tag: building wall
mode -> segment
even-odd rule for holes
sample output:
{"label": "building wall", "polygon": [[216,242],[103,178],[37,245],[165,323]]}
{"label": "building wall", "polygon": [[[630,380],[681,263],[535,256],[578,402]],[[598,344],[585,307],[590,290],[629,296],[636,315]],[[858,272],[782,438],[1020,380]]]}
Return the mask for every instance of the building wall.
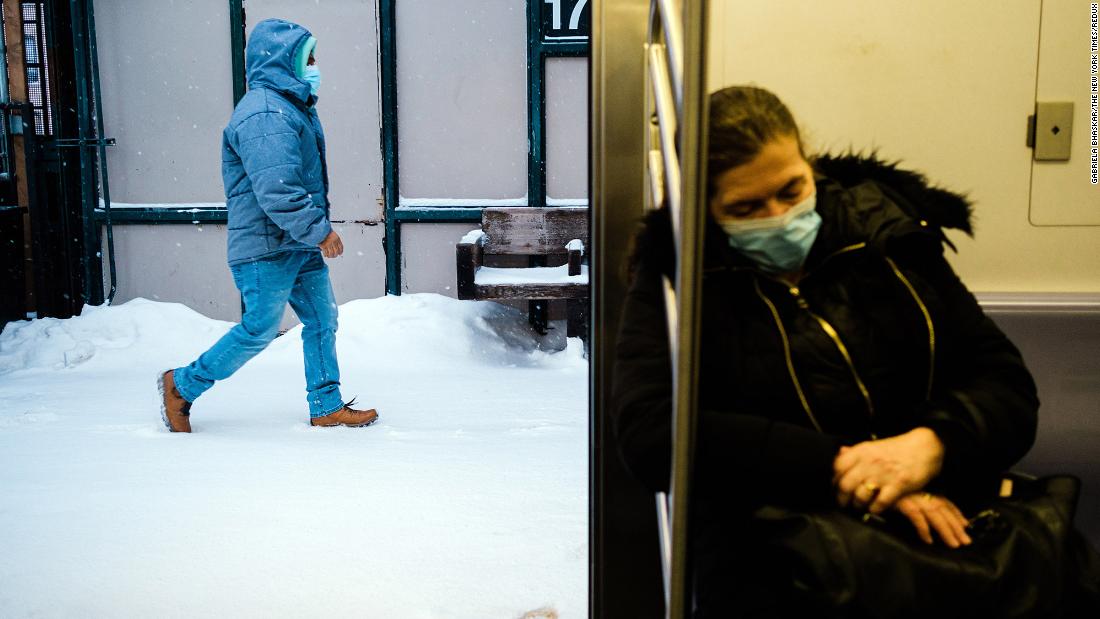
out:
{"label": "building wall", "polygon": [[[968,285],[975,291],[1100,292],[1100,188],[1090,184],[1084,162],[1087,157],[1088,1],[1044,2],[1037,0],[1005,0],[994,5],[933,0],[916,3],[903,0],[851,0],[841,3],[788,0],[760,3],[719,0],[712,4],[710,74],[711,89],[734,83],[754,83],[773,90],[790,105],[813,151],[878,151],[880,156],[923,171],[946,188],[966,192],[975,203],[976,240],[952,233],[960,252],[950,258]],[[1076,100],[1075,160],[1070,164],[1032,164],[1032,152],[1025,144],[1026,121],[1037,100]],[[1059,214],[1037,220],[1034,213],[1053,210]]]}
{"label": "building wall", "polygon": [[[118,142],[107,150],[112,203],[141,205],[211,203],[225,203],[220,171],[221,131],[233,108],[233,90],[228,1],[206,0],[170,4],[99,0],[95,5],[105,134]],[[113,229],[118,286],[116,304],[138,297],[185,304],[209,317],[236,321],[240,315],[240,300],[226,264],[226,233],[224,225],[116,225]],[[104,229],[104,276],[108,276],[106,236]]]}
{"label": "building wall", "polygon": [[[396,23],[400,193],[402,198],[445,204],[505,199],[523,205],[527,190],[526,1],[496,0],[475,4],[433,0],[398,4]],[[220,134],[233,108],[229,14],[226,0],[163,4],[101,0],[96,4],[106,132],[119,143],[108,152],[112,199],[116,207],[225,203],[220,175]],[[384,215],[376,4],[375,0],[327,0],[323,3],[286,0],[249,0],[245,5],[246,32],[263,19],[277,17],[301,23],[318,38],[316,57],[324,78],[317,107],[326,130],[333,218],[348,250],[342,258],[330,262],[336,294],[341,301],[385,294],[384,227],[376,225]],[[114,226],[119,284],[116,303],[140,296],[182,302],[214,317],[231,320],[239,317],[239,301],[225,266],[225,226],[184,224],[124,225]],[[549,199],[577,203],[587,200],[587,59],[555,58],[546,62],[547,183]],[[400,225],[403,291],[454,295],[454,243],[477,224],[423,224]],[[224,285],[211,286],[210,273]],[[168,260],[157,253],[167,247]]]}
{"label": "building wall", "polygon": [[[511,0],[473,4],[436,1],[399,4],[397,11],[400,191],[403,197],[441,203],[508,199],[523,204],[527,189],[526,1]],[[96,4],[106,131],[119,142],[109,151],[112,197],[116,207],[224,203],[220,174],[220,135],[233,107],[228,1],[204,0],[168,5],[102,0]],[[302,24],[318,38],[317,58],[323,77],[318,109],[326,130],[333,218],[348,250],[343,257],[330,263],[338,300],[384,295],[385,259],[381,221],[383,214],[376,1],[370,0],[327,0],[323,4],[283,0],[249,0],[246,5],[246,32],[261,20],[275,16]],[[115,258],[120,277],[116,303],[140,296],[185,303],[216,318],[237,319],[240,301],[231,285],[210,285],[210,273],[223,283],[231,281],[225,263],[225,226],[161,225],[115,225]],[[587,68],[585,59],[552,59],[547,62],[547,161],[550,198],[576,202],[587,198]],[[453,246],[474,224],[424,224],[401,225],[403,291],[455,295]],[[157,252],[167,247],[168,260]]]}
{"label": "building wall", "polygon": [[[528,183],[527,20],[526,1],[496,0],[476,3],[456,3],[449,0],[427,0],[415,3],[397,3],[396,10],[399,194],[402,205],[483,205],[502,200],[514,205],[525,205]],[[576,203],[588,200],[587,135],[587,58],[549,58],[545,65],[545,125],[548,198]],[[455,297],[454,244],[477,223],[460,224],[418,223],[401,225],[402,292],[433,292]]]}

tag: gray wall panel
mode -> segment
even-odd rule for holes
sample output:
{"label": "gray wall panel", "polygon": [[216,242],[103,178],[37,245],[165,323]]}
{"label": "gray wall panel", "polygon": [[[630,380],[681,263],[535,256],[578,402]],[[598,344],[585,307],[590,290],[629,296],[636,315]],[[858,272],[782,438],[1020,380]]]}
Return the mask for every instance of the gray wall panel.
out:
{"label": "gray wall panel", "polygon": [[557,199],[588,199],[588,58],[547,58],[545,69],[547,197]]}
{"label": "gray wall panel", "polygon": [[402,291],[407,293],[432,292],[456,298],[455,246],[465,233],[480,227],[477,222],[455,224],[402,224],[402,257],[404,273]]}
{"label": "gray wall panel", "polygon": [[193,0],[186,2],[137,2],[122,0],[100,0],[95,3],[98,46],[103,97],[102,105],[106,136],[119,140],[108,152],[112,197],[117,202],[158,203],[224,202],[220,171],[220,134],[233,108],[228,4],[227,0]]}
{"label": "gray wall panel", "polygon": [[399,2],[397,8],[397,78],[401,196],[409,198],[520,198],[527,194],[526,3],[509,0],[480,0],[476,2],[456,2],[452,0],[423,0],[419,2]]}
{"label": "gray wall panel", "polygon": [[[208,317],[235,322],[240,319],[240,298],[226,262],[226,230],[224,225],[127,225],[113,227],[118,284],[115,305],[139,297],[157,301],[182,303]],[[104,271],[106,275],[106,245],[104,241]]]}

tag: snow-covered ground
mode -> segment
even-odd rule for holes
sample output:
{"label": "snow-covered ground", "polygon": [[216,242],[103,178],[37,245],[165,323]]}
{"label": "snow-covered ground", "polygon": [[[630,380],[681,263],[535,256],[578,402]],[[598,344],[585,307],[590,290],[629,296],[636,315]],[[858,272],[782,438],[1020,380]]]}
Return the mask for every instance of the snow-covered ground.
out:
{"label": "snow-covered ground", "polygon": [[230,379],[213,387],[192,408],[193,435],[169,434],[161,423],[154,379],[159,369],[186,364],[230,327],[180,305],[137,300],[115,307],[87,308],[79,318],[11,323],[0,336],[0,617],[322,617],[511,619],[537,609],[555,610],[561,617],[586,617],[587,563],[587,365],[577,339],[561,354],[534,351],[521,312],[490,303],[458,301],[430,294],[352,301],[341,307],[338,341],[344,396],[380,410],[381,420],[369,428],[311,428],[307,422],[299,327],[290,331]]}

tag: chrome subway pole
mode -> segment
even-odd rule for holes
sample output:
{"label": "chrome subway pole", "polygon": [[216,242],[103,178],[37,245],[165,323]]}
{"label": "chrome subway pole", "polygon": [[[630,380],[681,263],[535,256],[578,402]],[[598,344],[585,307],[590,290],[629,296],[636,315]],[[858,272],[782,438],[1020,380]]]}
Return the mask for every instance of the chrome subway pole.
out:
{"label": "chrome subway pole", "polygon": [[706,3],[702,0],[653,0],[646,58],[649,106],[657,126],[648,128],[647,161],[651,208],[666,204],[671,214],[676,254],[675,286],[666,280],[666,299],[673,380],[671,480],[669,497],[658,494],[657,503],[666,603],[666,618],[679,619],[690,616],[692,597],[688,537],[689,510],[696,425],[702,248],[705,217],[706,87]]}

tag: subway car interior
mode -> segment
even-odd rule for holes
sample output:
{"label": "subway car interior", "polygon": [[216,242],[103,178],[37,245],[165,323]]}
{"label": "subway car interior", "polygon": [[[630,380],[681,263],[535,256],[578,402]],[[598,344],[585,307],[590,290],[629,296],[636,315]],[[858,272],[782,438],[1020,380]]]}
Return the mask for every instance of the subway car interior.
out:
{"label": "subway car interior", "polygon": [[[1100,610],[1100,205],[1098,174],[1098,3],[1086,0],[975,2],[885,0],[416,0],[3,0],[4,69],[0,85],[0,616],[170,616],[455,618],[909,616],[1097,617]],[[310,260],[272,297],[270,279],[291,255]],[[359,422],[324,421],[362,405],[377,415]]]}

